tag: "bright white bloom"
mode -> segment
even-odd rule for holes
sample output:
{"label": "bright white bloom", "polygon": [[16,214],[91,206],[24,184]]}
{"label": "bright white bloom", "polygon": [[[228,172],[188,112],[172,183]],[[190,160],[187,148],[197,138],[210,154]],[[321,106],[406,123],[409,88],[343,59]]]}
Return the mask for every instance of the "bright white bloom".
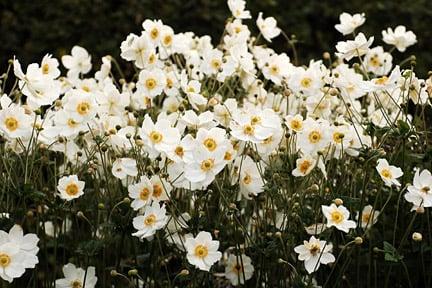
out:
{"label": "bright white bloom", "polygon": [[95,271],[95,267],[89,266],[86,271],[81,268],[77,268],[73,263],[69,263],[64,265],[62,270],[65,278],[55,280],[55,288],[77,288],[82,287],[95,288],[97,281],[97,279]]}
{"label": "bright white bloom", "polygon": [[245,11],[246,1],[244,0],[228,0],[227,4],[233,16],[237,19],[247,19],[251,18],[251,16],[250,11],[246,10]]}
{"label": "bright white bloom", "polygon": [[376,167],[376,169],[384,182],[389,187],[393,185],[399,186],[401,185],[397,179],[403,175],[403,171],[398,167],[390,165],[386,159],[378,159],[378,163]]}
{"label": "bright white bloom", "polygon": [[315,166],[317,162],[315,158],[309,155],[306,155],[296,160],[296,168],[292,171],[292,175],[296,177],[303,177],[307,175],[312,171]]}
{"label": "bright white bloom", "polygon": [[299,132],[303,130],[303,119],[302,115],[298,114],[293,116],[291,115],[286,116],[285,119],[287,126],[289,130],[295,132]]}
{"label": "bright white bloom", "polygon": [[277,22],[275,18],[273,17],[268,17],[264,19],[262,17],[263,13],[261,12],[260,12],[256,21],[258,27],[263,36],[267,41],[271,42],[271,40],[279,35],[281,31],[277,26]]}
{"label": "bright white bloom", "polygon": [[71,114],[79,122],[91,120],[95,116],[97,112],[96,107],[97,109],[97,103],[94,95],[85,91],[74,89],[69,91],[68,91],[63,99],[64,103],[64,110]]}
{"label": "bright white bloom", "polygon": [[238,255],[230,254],[227,261],[225,268],[225,277],[230,281],[233,286],[242,285],[253,276],[254,269],[251,258],[244,254]]}
{"label": "bright white bloom", "polygon": [[30,116],[25,113],[25,109],[23,107],[16,105],[12,105],[1,110],[0,111],[0,132],[7,137],[12,138],[18,138],[22,137],[24,138],[31,135],[32,131],[32,126],[34,119]]}
{"label": "bright white bloom", "polygon": [[88,73],[91,69],[92,65],[91,64],[91,57],[88,53],[87,50],[79,46],[74,46],[71,51],[71,55],[64,55],[61,59],[64,66],[69,70],[67,74],[68,77],[77,78],[80,73],[84,74]]}
{"label": "bright white bloom", "polygon": [[324,120],[319,122],[309,118],[304,121],[303,126],[303,130],[298,134],[297,139],[297,145],[303,153],[310,154],[314,154],[324,148],[328,145],[330,141],[329,128],[329,123]]}
{"label": "bright white bloom", "polygon": [[139,68],[143,69],[146,65],[148,63],[149,57],[154,51],[154,45],[150,40],[147,34],[143,33],[140,37],[134,34],[129,34],[127,38],[121,44],[121,52],[120,56],[124,59],[128,61],[134,61],[135,65]]}
{"label": "bright white bloom", "polygon": [[263,177],[260,173],[260,171],[263,171],[263,168],[259,162],[254,162],[250,156],[243,157],[238,157],[234,163],[234,167],[233,182],[236,183],[239,181],[240,187],[240,193],[247,199],[251,199],[251,196],[256,196],[263,191],[264,187],[264,182]]}
{"label": "bright white bloom", "polygon": [[158,44],[160,40],[162,32],[163,26],[164,26],[161,20],[152,20],[146,19],[142,24],[143,27],[145,31],[148,35],[150,40],[151,41],[155,44]]}
{"label": "bright white bloom", "polygon": [[18,278],[22,276],[25,272],[25,268],[23,262],[25,259],[25,255],[21,253],[18,245],[12,242],[7,242],[0,245],[0,277],[5,280],[11,283],[14,278]]}
{"label": "bright white bloom", "polygon": [[163,152],[167,152],[174,149],[180,139],[180,134],[177,128],[172,127],[170,121],[166,119],[159,119],[155,124],[147,113],[144,118],[143,124],[140,133],[141,137],[145,144],[149,149],[148,154],[149,152],[150,157],[156,157],[158,153]]}
{"label": "bright white bloom", "polygon": [[79,181],[77,175],[71,175],[69,176],[65,176],[58,180],[57,190],[59,191],[58,196],[62,199],[69,201],[78,198],[84,194],[85,181]]}
{"label": "bright white bloom", "polygon": [[368,40],[363,33],[359,33],[355,38],[354,40],[349,40],[344,42],[342,41],[337,43],[336,48],[338,52],[339,53],[336,53],[337,56],[348,61],[355,57],[359,57],[364,55],[365,54],[369,51],[369,47],[373,44],[374,37],[370,37]]}
{"label": "bright white bloom", "polygon": [[297,258],[301,261],[304,261],[304,265],[307,272],[310,274],[318,270],[321,264],[327,264],[335,262],[335,257],[331,252],[333,247],[331,243],[327,243],[326,241],[321,241],[313,236],[312,235],[309,241],[304,241],[304,245],[295,246],[294,251],[299,254]]}
{"label": "bright white bloom", "polygon": [[[380,210],[374,210],[372,206],[373,205],[368,205],[364,207],[361,213],[361,217],[360,222],[362,228],[364,229],[369,228],[377,222]],[[360,214],[358,211],[356,218],[357,222],[359,220]]]}
{"label": "bright white bloom", "polygon": [[145,206],[151,201],[153,192],[153,185],[150,181],[147,176],[141,176],[140,180],[138,183],[129,185],[128,187],[129,197],[133,199],[131,203],[131,207],[135,210],[139,210]]}
{"label": "bright white bloom", "polygon": [[345,12],[339,15],[340,24],[336,24],[335,26],[336,30],[345,35],[353,33],[355,29],[362,25],[365,21],[365,17],[364,14],[356,14],[352,15],[348,13]]}
{"label": "bright white bloom", "polygon": [[392,67],[392,57],[390,53],[386,52],[384,52],[384,49],[380,46],[373,48],[369,50],[365,57],[364,62],[368,71],[373,73],[378,76],[387,75],[390,71]]}
{"label": "bright white bloom", "polygon": [[420,172],[419,168],[414,175],[413,184],[407,187],[408,192],[404,196],[407,201],[411,203],[416,207],[432,207],[432,176],[430,172],[426,169]]}
{"label": "bright white bloom", "polygon": [[350,213],[347,208],[342,205],[336,206],[337,205],[333,203],[329,206],[322,205],[322,211],[327,220],[327,227],[331,227],[333,226],[337,228],[337,229],[345,232],[348,233],[349,229],[354,228],[356,227],[356,223],[354,221],[350,220],[349,219]]}
{"label": "bright white bloom", "polygon": [[24,235],[22,228],[18,225],[14,225],[8,232],[0,230],[0,278],[12,283],[14,278],[17,278],[22,276],[27,268],[34,268],[38,262],[38,258],[36,255],[40,249],[37,246],[39,239],[36,235],[31,233]]}
{"label": "bright white bloom", "polygon": [[383,41],[388,44],[391,45],[395,46],[400,52],[404,52],[406,49],[408,47],[415,44],[417,42],[416,35],[411,31],[406,31],[406,27],[401,25],[398,25],[394,30],[390,28],[387,29],[387,31],[382,31]]}
{"label": "bright white bloom", "polygon": [[137,176],[138,173],[136,164],[136,160],[131,158],[118,158],[113,164],[112,168],[112,172],[115,177],[120,179],[124,179],[128,176]]}
{"label": "bright white bloom", "polygon": [[162,229],[167,224],[168,220],[166,213],[165,205],[160,206],[158,202],[154,201],[151,206],[146,206],[144,215],[137,216],[133,219],[133,223],[134,229],[139,230],[131,235],[141,238],[140,239],[148,238],[154,235],[156,231]]}
{"label": "bright white bloom", "polygon": [[138,81],[137,85],[138,93],[142,94],[147,97],[153,98],[161,94],[166,86],[167,83],[165,73],[161,70],[157,68],[151,70],[143,70],[140,72]]}
{"label": "bright white bloom", "polygon": [[212,265],[221,259],[222,253],[218,251],[219,245],[219,241],[215,240],[212,240],[212,237],[210,233],[205,231],[201,231],[195,238],[190,237],[186,238],[185,245],[187,252],[187,256],[188,262],[201,270],[209,271]]}

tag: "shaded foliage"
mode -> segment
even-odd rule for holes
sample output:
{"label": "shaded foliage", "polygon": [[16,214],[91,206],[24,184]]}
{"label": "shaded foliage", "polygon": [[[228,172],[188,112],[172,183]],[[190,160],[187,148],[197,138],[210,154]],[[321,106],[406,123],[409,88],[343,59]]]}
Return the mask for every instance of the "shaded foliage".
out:
{"label": "shaded foliage", "polygon": [[[173,27],[176,32],[193,31],[200,35],[210,34],[216,43],[222,33],[222,24],[230,14],[225,0],[62,0],[51,1],[0,0],[0,67],[4,68],[8,59],[15,55],[26,64],[39,60],[45,53],[52,53],[57,57],[66,53],[76,44],[83,46],[93,55],[98,58],[108,54],[118,57],[120,44],[130,32],[138,33],[141,29],[141,23],[145,18],[158,19]],[[402,0],[356,1],[329,0],[325,1],[307,0],[253,0],[247,4],[255,18],[260,10],[267,16],[274,16],[278,21],[280,27],[289,35],[293,34],[297,35],[300,63],[305,63],[308,59],[321,57],[321,51],[333,51],[332,45],[343,38],[334,28],[341,12],[366,12],[367,22],[361,29],[370,35],[381,35],[381,31],[388,27],[394,27],[400,24],[415,32],[418,38],[418,44],[409,48],[408,53],[417,55],[417,72],[424,77],[432,64],[432,32],[428,19],[432,19],[432,0],[416,0],[408,2]],[[287,50],[287,45],[283,37],[279,37],[270,45],[278,51]],[[383,44],[381,39],[375,39],[375,44]],[[394,54],[397,59],[400,54],[396,51]]]}

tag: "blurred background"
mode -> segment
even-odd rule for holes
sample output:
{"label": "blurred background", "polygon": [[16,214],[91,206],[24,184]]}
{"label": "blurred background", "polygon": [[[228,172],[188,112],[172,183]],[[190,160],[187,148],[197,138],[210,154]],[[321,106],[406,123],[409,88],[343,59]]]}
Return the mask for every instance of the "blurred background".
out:
{"label": "blurred background", "polygon": [[[214,44],[218,43],[225,21],[231,14],[224,0],[55,0],[0,0],[0,71],[5,71],[7,60],[16,55],[22,63],[39,62],[45,53],[51,53],[57,57],[69,52],[72,46],[77,44],[86,48],[92,55],[94,64],[99,65],[100,57],[110,54],[119,59],[119,45],[130,32],[139,33],[144,19],[162,19],[164,23],[170,25],[177,32],[192,31],[199,35],[211,34]],[[360,29],[368,35],[375,35],[375,44],[381,44],[388,48],[381,40],[381,31],[388,27],[395,27],[400,24],[405,26],[417,35],[418,43],[407,50],[403,55],[396,51],[392,54],[398,61],[404,59],[412,54],[417,55],[417,73],[425,77],[432,65],[432,0],[382,0],[378,1],[366,0],[248,0],[247,7],[255,19],[261,10],[265,17],[272,16],[276,18],[280,27],[289,35],[295,34],[299,42],[297,45],[300,63],[306,64],[310,58],[320,58],[324,51],[334,52],[334,44],[344,38],[334,28],[341,12],[357,13],[362,12],[366,13],[367,21]],[[270,46],[279,52],[289,50],[286,42],[281,35]],[[254,20],[247,20],[247,24],[256,31]]]}

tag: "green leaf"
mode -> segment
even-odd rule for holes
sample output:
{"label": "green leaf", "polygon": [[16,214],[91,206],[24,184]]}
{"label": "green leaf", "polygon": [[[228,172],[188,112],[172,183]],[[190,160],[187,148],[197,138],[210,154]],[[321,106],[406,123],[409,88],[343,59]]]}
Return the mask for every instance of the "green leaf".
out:
{"label": "green leaf", "polygon": [[393,245],[386,241],[384,241],[384,253],[385,253],[384,257],[385,261],[394,262],[398,262],[402,260],[403,258],[403,256],[398,253],[395,247],[393,247]]}

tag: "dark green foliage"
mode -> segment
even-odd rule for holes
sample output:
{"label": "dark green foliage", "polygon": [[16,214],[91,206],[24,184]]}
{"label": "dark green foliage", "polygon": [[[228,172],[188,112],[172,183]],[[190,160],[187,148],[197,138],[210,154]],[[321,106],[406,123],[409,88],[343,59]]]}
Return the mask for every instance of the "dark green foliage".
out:
{"label": "dark green foliage", "polygon": [[[0,67],[4,68],[7,60],[15,55],[26,64],[37,61],[46,53],[52,53],[57,57],[67,52],[76,44],[83,46],[97,59],[108,54],[118,57],[120,44],[130,32],[139,33],[142,21],[147,18],[158,19],[173,27],[176,32],[193,31],[199,35],[210,34],[216,43],[222,32],[224,20],[230,15],[225,0],[62,0],[50,1],[0,0]],[[274,16],[278,21],[280,26],[288,35],[295,34],[297,38],[300,62],[305,63],[312,58],[320,58],[322,51],[334,51],[333,45],[344,38],[334,28],[340,13],[344,11],[352,13],[366,12],[367,22],[361,29],[369,35],[376,35],[375,44],[383,44],[381,40],[381,31],[388,27],[394,27],[400,24],[415,32],[419,41],[402,56],[397,50],[393,54],[397,61],[412,54],[417,55],[417,72],[425,78],[432,62],[432,32],[428,19],[432,19],[432,1],[426,0],[403,1],[399,0],[363,1],[358,0],[352,1],[333,0],[327,1],[305,0],[249,0],[247,5],[255,19],[259,11],[264,12],[264,16]],[[288,47],[283,37],[278,37],[271,45],[278,51],[286,51]]]}

